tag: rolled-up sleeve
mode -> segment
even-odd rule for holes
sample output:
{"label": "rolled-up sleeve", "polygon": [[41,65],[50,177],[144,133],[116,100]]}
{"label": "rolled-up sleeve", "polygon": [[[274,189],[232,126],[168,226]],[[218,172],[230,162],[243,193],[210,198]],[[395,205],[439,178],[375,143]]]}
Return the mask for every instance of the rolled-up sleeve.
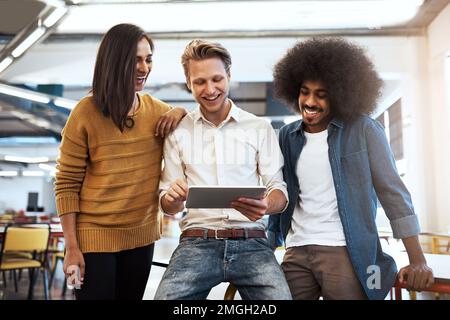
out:
{"label": "rolled-up sleeve", "polygon": [[399,175],[397,171],[394,158],[386,137],[383,127],[377,121],[371,121],[366,130],[366,138],[370,164],[372,179],[377,196],[390,222],[393,232],[393,236],[398,239],[418,235],[420,231],[418,220],[413,207],[411,196]]}
{"label": "rolled-up sleeve", "polygon": [[390,221],[390,223],[393,233],[394,238],[400,239],[409,237],[417,235],[420,233],[420,229],[418,220],[415,214],[396,219]]}

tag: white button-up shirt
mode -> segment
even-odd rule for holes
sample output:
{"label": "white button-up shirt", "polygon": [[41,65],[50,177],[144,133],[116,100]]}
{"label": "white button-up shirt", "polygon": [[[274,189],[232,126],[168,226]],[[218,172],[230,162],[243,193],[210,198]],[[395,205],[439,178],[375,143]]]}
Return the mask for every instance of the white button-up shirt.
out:
{"label": "white button-up shirt", "polygon": [[[177,129],[166,138],[164,144],[164,167],[160,184],[160,200],[168,190],[172,182],[178,179],[184,179],[189,186],[201,185],[206,186],[258,186],[262,184],[267,187],[267,194],[276,189],[280,189],[288,200],[286,185],[282,175],[283,159],[275,132],[268,122],[237,107],[231,101],[231,109],[226,119],[217,126],[206,119],[201,112],[199,107],[184,117]],[[230,228],[240,228],[265,229],[265,223],[263,219],[253,222],[237,210],[231,209],[188,209],[187,214],[181,219],[180,224],[181,231],[191,228],[223,229]]]}

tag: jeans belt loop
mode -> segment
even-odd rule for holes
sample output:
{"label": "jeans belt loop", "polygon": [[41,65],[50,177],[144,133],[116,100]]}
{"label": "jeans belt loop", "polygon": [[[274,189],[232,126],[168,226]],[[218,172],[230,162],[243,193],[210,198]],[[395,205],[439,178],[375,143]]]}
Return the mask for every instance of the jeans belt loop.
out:
{"label": "jeans belt loop", "polygon": [[204,229],[203,232],[203,239],[206,240],[208,239],[208,229]]}
{"label": "jeans belt loop", "polygon": [[245,227],[244,232],[245,239],[248,239],[248,228],[247,230]]}

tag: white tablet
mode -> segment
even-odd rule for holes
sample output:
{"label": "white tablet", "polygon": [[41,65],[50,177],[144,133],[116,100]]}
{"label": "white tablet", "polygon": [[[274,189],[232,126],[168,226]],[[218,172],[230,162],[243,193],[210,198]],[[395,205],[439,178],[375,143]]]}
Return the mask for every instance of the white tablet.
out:
{"label": "white tablet", "polygon": [[190,186],[188,196],[186,203],[186,208],[213,208],[217,209],[224,208],[231,208],[231,202],[240,197],[259,199],[265,196],[266,186]]}

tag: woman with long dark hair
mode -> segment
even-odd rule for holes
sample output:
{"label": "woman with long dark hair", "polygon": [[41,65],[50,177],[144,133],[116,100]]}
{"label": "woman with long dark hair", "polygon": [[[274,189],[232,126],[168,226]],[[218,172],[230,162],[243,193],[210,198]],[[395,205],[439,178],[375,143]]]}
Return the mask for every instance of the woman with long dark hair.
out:
{"label": "woman with long dark hair", "polygon": [[160,238],[161,228],[161,219],[158,208],[158,186],[161,170],[163,137],[175,128],[186,112],[183,108],[174,108],[147,94],[139,94],[152,68],[153,42],[140,27],[129,24],[121,24],[113,27],[105,34],[98,51],[93,80],[92,95],[82,99],[72,111],[63,130],[55,185],[56,203],[64,233],[66,250],[63,270],[68,273],[68,266],[79,267],[82,286],[76,292],[76,299],[142,299],[152,263],[154,242]]}

